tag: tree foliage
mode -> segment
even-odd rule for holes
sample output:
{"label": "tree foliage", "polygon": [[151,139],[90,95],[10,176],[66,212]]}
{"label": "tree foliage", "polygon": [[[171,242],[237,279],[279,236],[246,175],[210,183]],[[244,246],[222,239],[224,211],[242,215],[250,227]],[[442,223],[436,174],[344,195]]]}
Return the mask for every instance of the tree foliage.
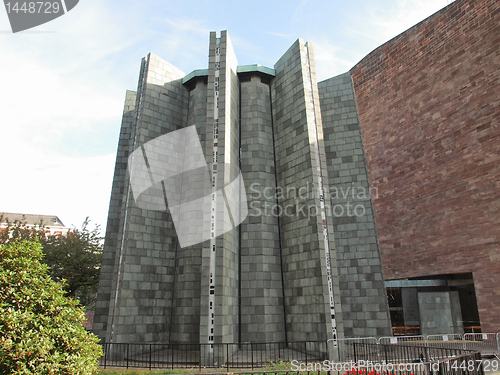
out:
{"label": "tree foliage", "polygon": [[100,272],[100,267],[102,259],[102,253],[101,238],[99,234],[99,228],[95,227],[92,231],[88,229],[89,222],[87,218],[83,224],[81,230],[77,230],[70,232],[65,236],[55,236],[42,241],[44,255],[43,262],[50,267],[50,274],[53,280],[58,281],[65,280],[66,284],[64,289],[68,295],[78,297],[81,301],[82,305],[86,305],[90,304],[97,291]]}
{"label": "tree foliage", "polygon": [[10,222],[7,217],[4,221],[4,216],[3,213],[0,217],[0,223],[5,223],[6,227],[0,229],[0,244],[6,244],[24,240],[33,241],[43,239],[45,239],[45,233],[42,222],[38,227],[32,227],[28,226],[25,222],[19,221]]}
{"label": "tree foliage", "polygon": [[74,374],[97,374],[97,360],[102,354],[97,337],[86,332],[82,325],[85,319],[83,308],[78,306],[78,302],[65,296],[60,284],[50,279],[47,266],[41,262],[43,256],[41,243],[28,241],[14,241],[9,244],[0,245],[0,333],[0,374]]}
{"label": "tree foliage", "polygon": [[0,243],[6,244],[14,241],[31,240],[38,240],[42,246],[44,256],[42,261],[50,267],[50,275],[54,281],[61,282],[65,279],[64,290],[67,295],[79,299],[82,305],[87,306],[91,305],[95,300],[99,278],[102,255],[102,250],[100,233],[98,225],[89,230],[89,219],[87,218],[82,225],[81,229],[77,229],[65,235],[46,235],[43,222],[34,228],[21,221],[7,222],[7,228],[0,232]]}

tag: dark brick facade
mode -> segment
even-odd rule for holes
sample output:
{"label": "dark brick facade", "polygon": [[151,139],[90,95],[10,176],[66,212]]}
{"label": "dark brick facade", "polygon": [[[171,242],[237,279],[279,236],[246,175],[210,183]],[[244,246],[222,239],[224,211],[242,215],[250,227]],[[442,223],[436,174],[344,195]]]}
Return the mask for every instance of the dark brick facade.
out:
{"label": "dark brick facade", "polygon": [[483,332],[500,332],[500,51],[500,2],[493,0],[458,0],[370,53],[351,70],[357,100],[370,180],[379,191],[374,203],[385,277],[391,279],[466,272],[472,271]]}

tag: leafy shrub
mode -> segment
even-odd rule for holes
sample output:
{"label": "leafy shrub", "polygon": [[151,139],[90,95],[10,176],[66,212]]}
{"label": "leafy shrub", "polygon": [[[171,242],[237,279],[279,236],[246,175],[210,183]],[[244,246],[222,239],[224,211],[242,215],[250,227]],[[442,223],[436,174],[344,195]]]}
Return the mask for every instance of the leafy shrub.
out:
{"label": "leafy shrub", "polygon": [[0,247],[0,374],[39,374],[85,375],[97,373],[97,360],[102,354],[101,347],[97,344],[98,338],[86,332],[82,325],[85,319],[84,311],[77,301],[64,296],[62,284],[52,281],[48,273],[48,267],[40,262],[43,256],[40,243],[32,241],[14,242]]}

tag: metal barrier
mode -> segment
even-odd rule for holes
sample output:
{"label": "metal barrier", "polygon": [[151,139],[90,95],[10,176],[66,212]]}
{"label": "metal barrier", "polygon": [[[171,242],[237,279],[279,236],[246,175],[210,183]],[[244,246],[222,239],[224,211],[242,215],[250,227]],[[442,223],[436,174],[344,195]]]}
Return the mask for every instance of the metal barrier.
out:
{"label": "metal barrier", "polygon": [[447,334],[443,335],[428,335],[426,338],[426,343],[428,346],[437,347],[454,348],[461,349],[465,349],[464,344],[464,339],[462,334]]}
{"label": "metal barrier", "polygon": [[464,355],[444,360],[430,366],[432,375],[484,375],[484,371],[482,363],[481,354],[478,352],[473,352]]}
{"label": "metal barrier", "polygon": [[483,355],[493,355],[498,356],[500,353],[500,333],[468,333],[464,335],[458,334],[430,335],[423,337],[425,336],[409,336],[383,337],[379,338],[378,343],[380,344],[403,345],[425,345],[431,347],[466,349],[472,351],[479,351]]}
{"label": "metal barrier", "polygon": [[378,341],[379,344],[411,344],[424,345],[426,341],[424,337],[424,336],[419,335],[417,336],[408,336],[386,337],[380,337]]}
{"label": "metal barrier", "polygon": [[500,359],[499,357],[500,354],[500,333],[497,333],[497,352],[499,355],[496,355],[496,357]]}
{"label": "metal barrier", "polygon": [[500,334],[486,334],[457,334],[402,337],[382,337],[378,340],[373,337],[341,339],[336,340],[336,346],[331,342],[322,341],[258,343],[189,344],[144,344],[120,343],[102,344],[104,356],[100,360],[100,366],[104,367],[147,368],[151,369],[196,368],[260,368],[281,362],[316,363],[327,361],[338,363],[354,363],[367,362],[392,364],[405,363],[432,363],[466,355],[475,352],[484,355],[500,355]]}
{"label": "metal barrier", "polygon": [[498,334],[492,333],[469,333],[464,335],[464,348],[470,350],[479,351],[483,355],[494,355],[499,353],[498,338]]}
{"label": "metal barrier", "polygon": [[378,359],[377,361],[365,358],[359,355],[353,360],[356,364],[360,361],[364,362],[369,361],[385,363],[392,363],[396,364],[403,363],[420,363],[427,364],[448,358],[462,355],[467,352],[461,348],[452,348],[429,346],[425,344],[423,345],[418,345],[411,342],[408,344],[380,344],[358,343],[354,343],[355,353],[363,353],[368,352],[372,353],[378,351]]}

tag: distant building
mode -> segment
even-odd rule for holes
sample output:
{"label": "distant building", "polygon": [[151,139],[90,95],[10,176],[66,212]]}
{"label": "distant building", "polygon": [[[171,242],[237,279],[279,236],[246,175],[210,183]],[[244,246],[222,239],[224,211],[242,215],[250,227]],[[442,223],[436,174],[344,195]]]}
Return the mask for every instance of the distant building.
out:
{"label": "distant building", "polygon": [[26,227],[31,228],[40,229],[42,226],[46,235],[65,235],[69,232],[73,231],[75,229],[71,227],[66,227],[63,223],[57,216],[53,215],[44,215],[28,214],[10,213],[0,212],[0,217],[2,217],[0,224],[0,229],[7,228],[7,222],[11,223],[18,222],[25,223]]}

